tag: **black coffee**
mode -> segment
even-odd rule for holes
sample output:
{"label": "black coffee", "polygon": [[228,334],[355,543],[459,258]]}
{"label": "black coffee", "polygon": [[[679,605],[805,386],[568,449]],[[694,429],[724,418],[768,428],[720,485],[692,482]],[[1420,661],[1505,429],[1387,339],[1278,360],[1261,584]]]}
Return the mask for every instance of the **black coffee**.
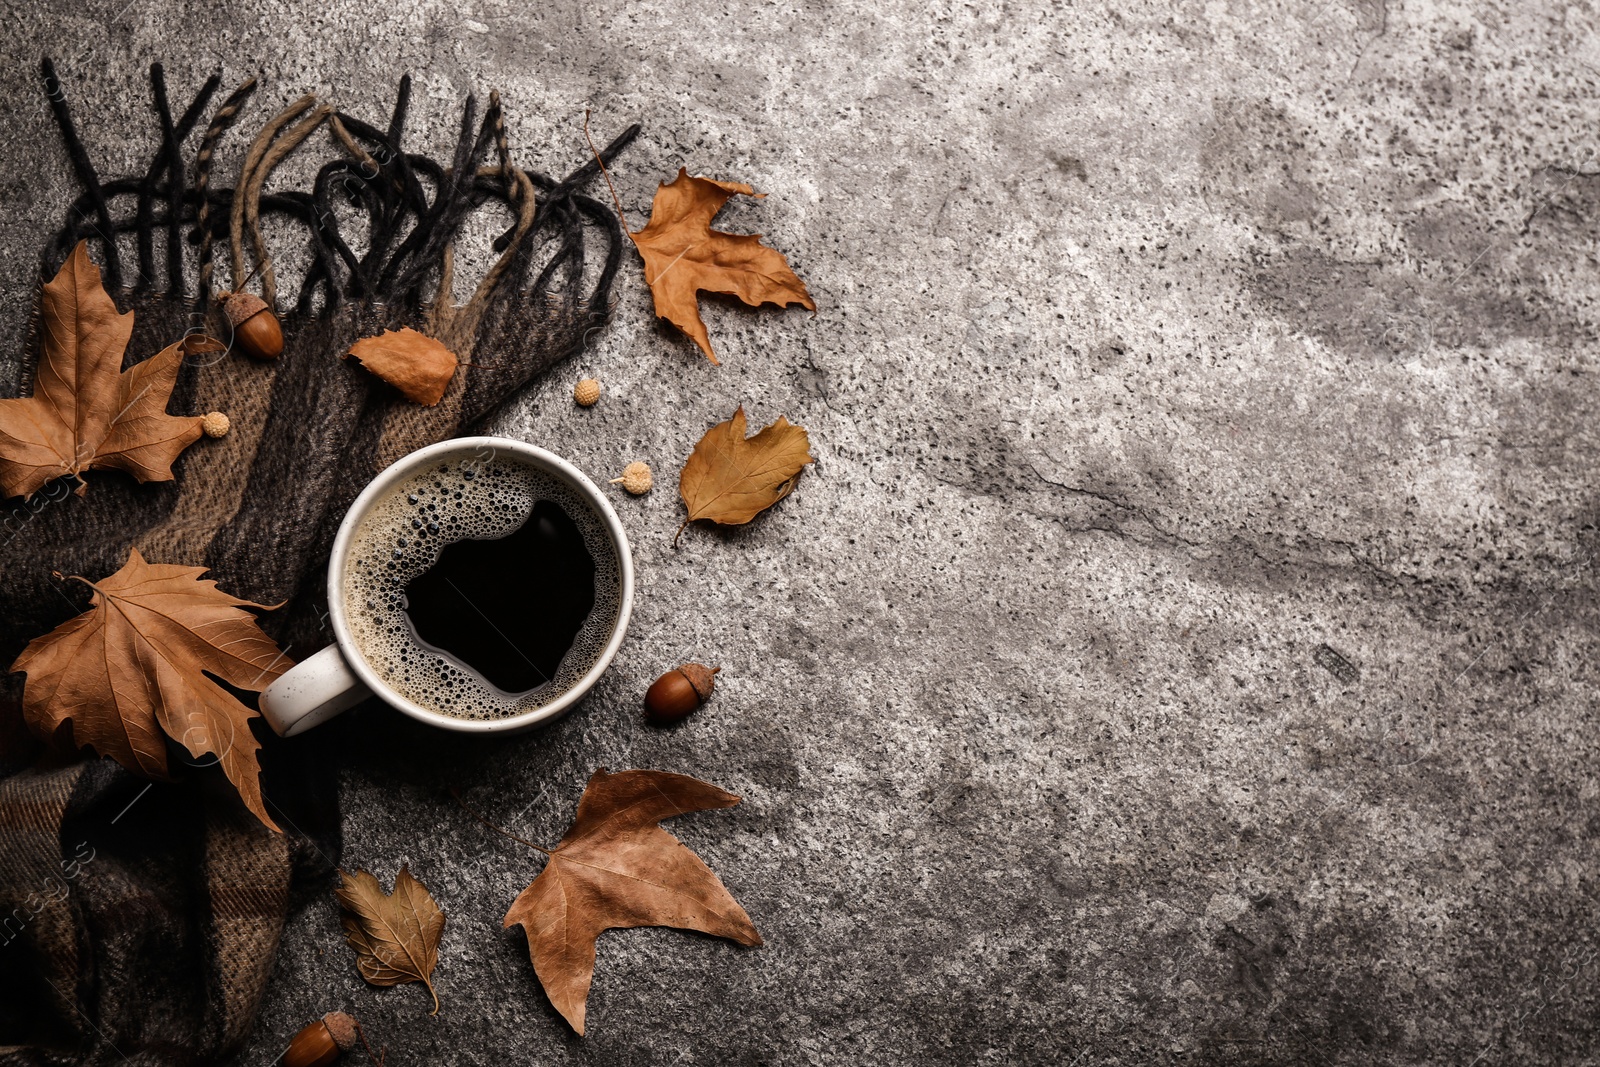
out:
{"label": "black coffee", "polygon": [[455,658],[501,691],[520,695],[547,684],[554,678],[594,606],[595,564],[579,527],[557,502],[540,499],[521,527],[502,538],[461,540],[443,548],[436,563],[406,585],[404,609],[419,644]]}
{"label": "black coffee", "polygon": [[481,458],[448,460],[413,472],[373,503],[359,523],[344,572],[344,607],[356,645],[371,668],[397,691],[426,708],[457,718],[500,718],[541,706],[568,690],[589,671],[612,636],[620,608],[620,565],[604,524],[580,493],[563,480],[508,455],[490,454]]}

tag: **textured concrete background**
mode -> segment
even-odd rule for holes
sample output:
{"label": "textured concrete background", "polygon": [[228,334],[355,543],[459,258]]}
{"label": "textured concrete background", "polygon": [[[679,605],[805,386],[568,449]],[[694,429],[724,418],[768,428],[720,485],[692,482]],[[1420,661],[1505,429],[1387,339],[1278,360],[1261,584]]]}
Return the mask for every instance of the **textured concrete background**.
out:
{"label": "textured concrete background", "polygon": [[[646,458],[664,485],[617,505],[635,540],[642,595],[618,665],[581,709],[541,734],[484,744],[441,739],[383,712],[362,711],[344,734],[345,861],[390,879],[407,862],[449,912],[435,1019],[420,988],[373,990],[357,979],[329,896],[292,920],[246,1065],[268,1064],[296,1028],[330,1008],[350,1009],[390,1048],[389,1064],[1578,1063],[1597,1056],[1595,628],[1597,249],[1600,21],[1594,5],[1379,2],[1085,4],[510,2],[389,6],[295,0],[210,5],[92,0],[71,8],[8,4],[0,81],[9,141],[0,169],[0,336],[18,343],[38,248],[68,202],[65,162],[32,79],[39,53],[55,54],[105,169],[124,172],[152,149],[143,70],[159,58],[182,93],[213,69],[265,77],[256,112],[314,89],[360,115],[384,116],[398,71],[417,75],[416,142],[443,151],[463,92],[505,93],[519,162],[562,173],[583,160],[583,109],[605,138],[634,120],[645,130],[615,172],[633,226],[679,164],[772,194],[724,213],[725,229],[765,232],[812,287],[818,316],[707,304],[721,370],[654,323],[636,259],[624,266],[614,324],[529,396],[502,429],[564,452],[597,477]],[[686,771],[744,795],[744,805],[672,826],[724,878],[769,942],[758,951],[665,929],[604,935],[584,1040],[552,1013],[502,913],[540,864],[442,799],[449,784],[518,835],[553,844],[599,765]],[[742,401],[761,425],[782,414],[810,428],[819,462],[790,499],[747,530],[688,532],[674,552],[675,470],[701,432]],[[679,730],[651,731],[638,712],[647,681],[683,657],[725,666],[717,698]],[[607,382],[601,406],[583,413],[567,397],[581,373]]]}

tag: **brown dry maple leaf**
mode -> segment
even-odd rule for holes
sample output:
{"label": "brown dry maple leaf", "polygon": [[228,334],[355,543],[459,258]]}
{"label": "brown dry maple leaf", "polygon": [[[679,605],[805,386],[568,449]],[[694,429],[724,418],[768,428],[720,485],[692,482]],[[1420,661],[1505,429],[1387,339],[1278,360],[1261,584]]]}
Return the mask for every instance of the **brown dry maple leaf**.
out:
{"label": "brown dry maple leaf", "polygon": [[279,829],[266,812],[259,779],[258,743],[249,723],[257,715],[208,675],[241,689],[261,691],[292,664],[242,607],[267,608],[222,592],[213,580],[198,580],[206,568],[147,563],[135,547],[123,567],[100,582],[83,581],[95,590],[90,608],[30,643],[10,669],[27,674],[23,696],[23,717],[36,735],[48,738],[69,721],[73,741],[149,777],[166,777],[168,766],[164,733],[196,757],[213,754],[249,809],[268,827]]}
{"label": "brown dry maple leaf", "polygon": [[385,987],[421,981],[434,999],[434,1016],[439,1012],[439,999],[430,979],[438,958],[438,948],[445,924],[445,916],[427,890],[403,865],[396,876],[394,893],[386,895],[376,878],[363,870],[352,874],[339,869],[341,884],[334,892],[344,911],[341,922],[347,943],[356,953],[359,973],[369,984]]}
{"label": "brown dry maple leaf", "polygon": [[806,431],[782,418],[746,439],[746,418],[741,405],[731,418],[711,428],[697,444],[680,473],[680,495],[689,511],[684,526],[701,518],[727,525],[745,524],[788,494],[794,487],[803,468],[813,462]]}
{"label": "brown dry maple leaf", "polygon": [[682,167],[675,181],[658,185],[648,226],[630,234],[644,261],[646,279],[653,293],[656,315],[671,322],[695,341],[713,364],[719,364],[698,309],[697,292],[705,291],[733,295],[749,306],[798,304],[814,311],[816,305],[781,253],[760,244],[761,235],[738,235],[710,229],[711,222],[727,201],[737,193],[761,198],[748,184],[688,176]]}
{"label": "brown dry maple leaf", "polygon": [[444,344],[413,329],[406,327],[356,341],[344,358],[355,357],[364,368],[397,389],[409,400],[427,406],[434,406],[442,399],[458,367],[458,357]]}
{"label": "brown dry maple leaf", "polygon": [[123,372],[120,365],[132,331],[134,313],[120,314],[101,284],[101,275],[81,241],[53,279],[44,286],[39,306],[42,351],[30,398],[0,400],[0,495],[29,497],[52,479],[93,469],[119,469],[142,481],[172,480],[171,463],[202,434],[202,418],[171,416],[165,413],[187,345],[181,341]]}
{"label": "brown dry maple leaf", "polygon": [[690,849],[656,824],[663,819],[693,811],[732,807],[741,798],[689,776],[637,769],[612,775],[602,767],[589,779],[573,823],[534,882],[518,896],[504,919],[504,926],[523,925],[536,974],[554,1006],[580,1035],[584,1032],[586,1001],[594,970],[596,937],[606,929],[648,926],[670,926],[725,937],[749,947],[763,943],[753,924],[719,879]]}

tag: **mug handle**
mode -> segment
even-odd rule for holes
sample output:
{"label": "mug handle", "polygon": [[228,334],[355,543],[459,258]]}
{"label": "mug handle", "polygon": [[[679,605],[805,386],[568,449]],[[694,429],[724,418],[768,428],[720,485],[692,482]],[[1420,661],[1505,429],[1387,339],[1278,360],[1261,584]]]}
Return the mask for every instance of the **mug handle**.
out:
{"label": "mug handle", "polygon": [[332,644],[297,664],[277,679],[260,695],[259,707],[263,716],[278,735],[285,737],[294,736],[322,723],[371,696],[373,692],[350,669],[337,644]]}

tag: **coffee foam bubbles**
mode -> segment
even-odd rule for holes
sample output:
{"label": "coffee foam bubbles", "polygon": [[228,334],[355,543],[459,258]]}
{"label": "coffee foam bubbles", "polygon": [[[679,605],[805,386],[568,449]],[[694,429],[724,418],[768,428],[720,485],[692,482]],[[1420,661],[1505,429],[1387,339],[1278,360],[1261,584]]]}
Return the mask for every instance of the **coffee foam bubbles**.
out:
{"label": "coffee foam bubbles", "polygon": [[[396,691],[425,708],[454,718],[491,720],[509,717],[546,705],[571,689],[593,666],[610,640],[620,613],[621,587],[619,559],[604,523],[584,496],[566,481],[510,455],[492,453],[486,458],[447,458],[407,474],[371,505],[358,524],[346,555],[343,606],[355,644],[373,671]],[[574,521],[595,564],[595,603],[552,681],[524,695],[505,693],[446,655],[420,645],[404,611],[406,586],[435,563],[446,545],[465,540],[503,538],[519,529],[541,499],[554,502]]]}

